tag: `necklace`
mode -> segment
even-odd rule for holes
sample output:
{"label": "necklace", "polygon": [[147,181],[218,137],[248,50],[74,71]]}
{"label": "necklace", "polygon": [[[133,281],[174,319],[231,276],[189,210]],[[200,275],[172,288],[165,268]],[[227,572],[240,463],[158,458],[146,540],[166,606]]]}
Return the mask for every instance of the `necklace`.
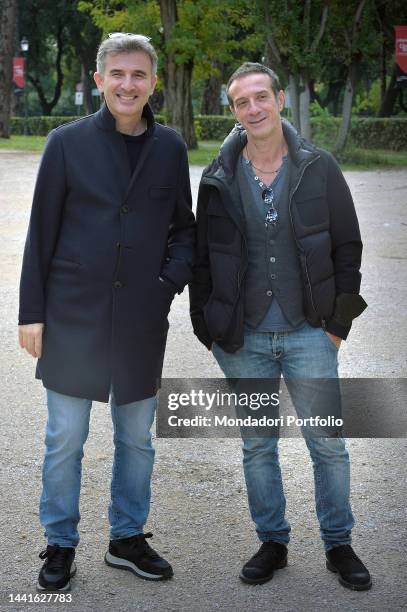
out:
{"label": "necklace", "polygon": [[[253,168],[262,174],[271,174],[269,175],[277,174],[281,168],[283,164],[283,161],[280,165],[276,170],[270,171],[266,171],[255,166],[251,159],[250,160],[248,152],[247,143],[245,147],[247,159],[247,163],[250,163]],[[282,156],[283,158],[283,153]]]}

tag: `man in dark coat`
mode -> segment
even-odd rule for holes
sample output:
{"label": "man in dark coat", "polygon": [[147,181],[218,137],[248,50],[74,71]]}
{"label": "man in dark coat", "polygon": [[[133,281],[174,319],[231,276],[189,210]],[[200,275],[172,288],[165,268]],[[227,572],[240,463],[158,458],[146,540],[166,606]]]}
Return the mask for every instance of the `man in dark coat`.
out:
{"label": "man in dark coat", "polygon": [[92,400],[111,402],[115,449],[109,513],[111,542],[105,558],[107,565],[130,570],[143,578],[155,580],[172,577],[172,567],[148,545],[143,529],[149,510],[151,477],[154,455],[150,431],[154,416],[168,328],[167,316],[175,293],[181,293],[191,276],[194,240],[194,222],[185,143],[175,131],[156,123],[148,102],[156,83],[157,56],[148,38],[140,35],[112,34],[99,47],[95,81],[105,100],[99,112],[53,130],[49,135],[38,174],[23,262],[20,291],[19,338],[21,347],[38,359],[37,372],[47,390],[48,412],[40,517],[49,545],[39,556],[45,560],[38,579],[38,590],[67,590],[75,570],[75,549],[79,541],[78,527],[81,462],[87,434]]}
{"label": "man in dark coat", "polygon": [[[284,93],[274,72],[261,64],[245,63],[231,76],[227,87],[230,106],[239,123],[224,142],[219,156],[203,173],[199,191],[197,215],[197,256],[194,277],[190,287],[192,324],[197,338],[211,350],[226,376],[233,379],[266,378],[278,381],[283,376],[299,417],[311,419],[316,399],[321,402],[327,398],[339,405],[337,358],[341,340],[347,338],[353,319],[367,307],[359,293],[362,244],[353,200],[339,167],[331,155],[300,138],[292,126],[279,115],[284,105]],[[349,457],[338,427],[329,432],[307,428],[304,433],[314,466],[316,509],[325,550],[327,567],[338,574],[342,585],[355,590],[369,589],[371,585],[369,572],[351,548],[351,532],[354,522],[349,500],[350,482]],[[271,579],[273,571],[286,566],[290,526],[285,516],[285,501],[278,457],[277,437],[256,432],[258,437],[243,436],[243,463],[251,514],[262,546],[241,570],[240,579],[251,584],[259,584]],[[319,379],[330,379],[328,385]]]}

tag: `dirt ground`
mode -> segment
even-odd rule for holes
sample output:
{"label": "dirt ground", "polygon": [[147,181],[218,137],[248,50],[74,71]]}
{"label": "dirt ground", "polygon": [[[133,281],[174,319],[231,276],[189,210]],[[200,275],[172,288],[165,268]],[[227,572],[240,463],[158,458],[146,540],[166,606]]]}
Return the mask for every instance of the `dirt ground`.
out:
{"label": "dirt ground", "polygon": [[[348,443],[352,465],[352,505],[356,519],[353,546],[372,571],[373,590],[356,594],[338,585],[337,578],[325,569],[324,556],[314,510],[312,469],[302,439],[284,439],[280,445],[288,514],[292,527],[288,567],[263,586],[243,585],[237,577],[241,566],[259,546],[249,515],[241,466],[240,442],[236,439],[157,439],[151,515],[146,529],[154,532],[153,546],[166,556],[174,566],[175,576],[170,582],[152,583],[106,566],[102,560],[108,541],[107,513],[112,452],[110,413],[105,404],[95,403],[92,410],[91,428],[85,451],[81,505],[81,542],[77,551],[78,572],[72,587],[72,602],[63,604],[10,603],[10,594],[33,594],[40,563],[38,554],[45,544],[37,515],[46,411],[42,384],[34,380],[34,361],[17,347],[16,332],[19,270],[39,155],[0,151],[0,293],[1,354],[0,359],[2,425],[1,429],[0,520],[2,548],[0,610],[61,610],[103,612],[108,610],[179,611],[231,611],[272,610],[284,612],[316,610],[385,611],[405,610],[407,605],[406,554],[406,477],[407,443],[405,439],[350,439]],[[343,377],[406,377],[407,306],[406,251],[407,205],[407,170],[346,173],[356,203],[364,244],[362,294],[370,307],[356,322],[348,340],[340,350],[340,370]],[[164,371],[164,377],[218,377],[222,376],[211,354],[193,337],[188,314],[187,291],[173,301]],[[201,169],[193,166],[191,175],[195,198]]]}

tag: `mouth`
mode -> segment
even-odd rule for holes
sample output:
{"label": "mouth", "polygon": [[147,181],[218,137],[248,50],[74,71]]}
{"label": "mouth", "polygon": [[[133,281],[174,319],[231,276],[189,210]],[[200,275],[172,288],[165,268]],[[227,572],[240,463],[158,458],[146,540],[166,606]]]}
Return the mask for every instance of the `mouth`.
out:
{"label": "mouth", "polygon": [[121,94],[116,94],[119,99],[126,102],[134,101],[139,96],[135,95],[133,96]]}
{"label": "mouth", "polygon": [[252,125],[257,125],[263,122],[266,118],[267,117],[264,117],[256,121],[250,121],[249,124]]}

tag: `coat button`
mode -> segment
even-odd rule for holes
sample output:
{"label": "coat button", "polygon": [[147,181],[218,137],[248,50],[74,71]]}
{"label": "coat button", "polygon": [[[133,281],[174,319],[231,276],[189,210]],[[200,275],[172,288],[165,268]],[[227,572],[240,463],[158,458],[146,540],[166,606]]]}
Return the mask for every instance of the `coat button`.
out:
{"label": "coat button", "polygon": [[114,281],[113,285],[115,289],[119,289],[123,287],[123,285],[121,281],[117,280],[115,281]]}
{"label": "coat button", "polygon": [[277,277],[277,275],[275,274],[271,274],[271,279],[275,280]]}
{"label": "coat button", "polygon": [[272,296],[273,292],[270,290],[269,290],[266,292],[267,296]]}
{"label": "coat button", "polygon": [[122,214],[125,214],[129,212],[129,207],[127,205],[123,205],[120,210]]}
{"label": "coat button", "polygon": [[271,263],[275,263],[276,260],[275,257],[270,257],[270,261]]}

